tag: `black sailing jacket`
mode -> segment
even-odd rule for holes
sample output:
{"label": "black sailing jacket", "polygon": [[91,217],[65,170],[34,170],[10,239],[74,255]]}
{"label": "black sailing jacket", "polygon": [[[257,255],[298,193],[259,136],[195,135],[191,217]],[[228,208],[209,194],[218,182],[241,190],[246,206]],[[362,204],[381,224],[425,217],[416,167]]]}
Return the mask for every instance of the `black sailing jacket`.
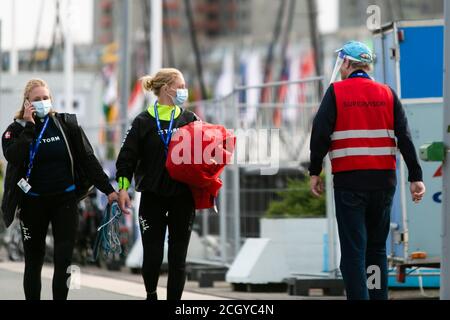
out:
{"label": "black sailing jacket", "polygon": [[[136,190],[140,192],[151,192],[163,196],[173,196],[181,194],[189,190],[188,186],[171,178],[165,166],[166,158],[164,151],[164,146],[159,135],[155,119],[147,110],[144,111],[135,118],[123,142],[116,164],[116,178],[125,177],[131,182],[134,175],[135,180]],[[200,119],[192,112],[182,108],[181,113],[175,120],[172,131],[173,133],[179,128],[191,122]],[[167,131],[168,127],[169,121],[161,120],[161,129]]]}
{"label": "black sailing jacket", "polygon": [[[109,178],[104,172],[84,132],[77,122],[76,115],[64,113],[54,113],[52,116],[56,124],[61,131],[67,146],[67,148],[70,152],[69,156],[71,160],[72,171],[76,188],[76,194],[79,201],[87,196],[94,186],[104,193],[109,194],[115,191],[109,182]],[[36,138],[35,127],[34,123],[17,120],[10,124],[2,136],[2,142],[3,154],[8,162],[5,176],[4,187],[4,193],[1,205],[1,209],[4,221],[7,228],[12,222],[16,214],[20,213],[21,201],[23,192],[17,185],[20,179],[25,177],[26,169],[28,162],[30,144]]]}

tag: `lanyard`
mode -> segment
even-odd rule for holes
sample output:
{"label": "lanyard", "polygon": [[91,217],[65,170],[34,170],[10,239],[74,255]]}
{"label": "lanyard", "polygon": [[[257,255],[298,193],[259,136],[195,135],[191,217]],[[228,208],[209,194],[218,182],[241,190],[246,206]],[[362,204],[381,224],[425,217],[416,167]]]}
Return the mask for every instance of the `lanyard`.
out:
{"label": "lanyard", "polygon": [[171,139],[173,126],[174,118],[176,107],[172,110],[171,116],[168,129],[167,135],[166,137],[163,130],[161,130],[161,125],[158,112],[158,108],[157,107],[158,101],[156,101],[154,105],[154,110],[156,122],[157,123],[158,133],[164,145],[164,148],[166,156],[167,156],[169,144]]}
{"label": "lanyard", "polygon": [[26,180],[28,181],[30,177],[32,168],[33,168],[33,163],[38,150],[44,133],[48,125],[49,119],[49,117],[47,116],[44,124],[42,129],[38,136],[38,137],[34,146],[33,147],[33,143],[30,143],[29,163],[28,168],[26,175]]}

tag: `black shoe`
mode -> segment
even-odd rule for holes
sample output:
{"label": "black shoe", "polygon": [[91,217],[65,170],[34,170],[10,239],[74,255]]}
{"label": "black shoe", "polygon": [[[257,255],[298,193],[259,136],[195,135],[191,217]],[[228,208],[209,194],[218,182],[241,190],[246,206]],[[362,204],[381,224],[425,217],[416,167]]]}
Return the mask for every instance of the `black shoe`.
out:
{"label": "black shoe", "polygon": [[146,300],[158,300],[157,293],[155,292],[151,293],[147,293],[147,296]]}

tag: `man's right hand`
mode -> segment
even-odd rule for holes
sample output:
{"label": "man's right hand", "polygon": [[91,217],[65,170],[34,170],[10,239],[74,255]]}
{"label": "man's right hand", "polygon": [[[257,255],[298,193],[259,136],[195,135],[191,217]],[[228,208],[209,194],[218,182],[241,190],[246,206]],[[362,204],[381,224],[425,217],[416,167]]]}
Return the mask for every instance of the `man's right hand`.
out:
{"label": "man's right hand", "polygon": [[119,206],[123,213],[126,214],[131,214],[131,211],[129,210],[131,207],[131,201],[128,193],[126,190],[122,189],[119,193]]}
{"label": "man's right hand", "polygon": [[314,175],[310,176],[310,187],[311,191],[314,195],[318,197],[321,196],[324,190],[324,187],[323,182],[320,176],[317,176]]}
{"label": "man's right hand", "polygon": [[410,190],[412,198],[412,202],[413,201],[416,203],[420,202],[422,199],[425,193],[426,189],[424,184],[422,181],[419,181],[415,182],[411,182],[410,185]]}
{"label": "man's right hand", "polygon": [[24,106],[24,110],[23,119],[28,122],[35,124],[34,118],[34,114],[36,111],[33,105],[27,100],[25,100]]}

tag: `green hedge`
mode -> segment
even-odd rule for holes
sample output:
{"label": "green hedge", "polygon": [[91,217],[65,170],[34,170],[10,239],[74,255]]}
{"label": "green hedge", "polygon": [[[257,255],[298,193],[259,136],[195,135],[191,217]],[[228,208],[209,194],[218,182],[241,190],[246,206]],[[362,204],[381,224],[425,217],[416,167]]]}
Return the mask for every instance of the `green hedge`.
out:
{"label": "green hedge", "polygon": [[318,198],[311,193],[309,183],[309,177],[305,177],[304,179],[288,179],[287,189],[277,193],[280,199],[272,201],[267,209],[265,217],[272,218],[293,218],[291,217],[311,218],[326,217],[325,195]]}

